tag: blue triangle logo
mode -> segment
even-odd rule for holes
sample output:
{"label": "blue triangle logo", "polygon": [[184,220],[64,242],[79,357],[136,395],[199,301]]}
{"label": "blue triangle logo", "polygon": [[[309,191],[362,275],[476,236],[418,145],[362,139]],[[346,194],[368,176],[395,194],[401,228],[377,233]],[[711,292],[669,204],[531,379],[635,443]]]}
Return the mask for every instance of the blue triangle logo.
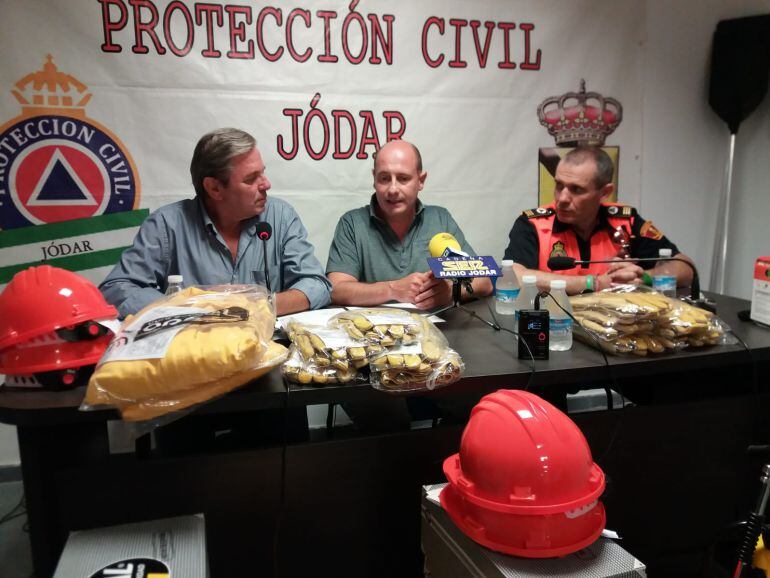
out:
{"label": "blue triangle logo", "polygon": [[37,198],[40,201],[62,200],[73,201],[82,201],[87,200],[87,196],[83,192],[73,178],[71,174],[63,164],[57,159],[52,168],[50,173],[40,189]]}
{"label": "blue triangle logo", "polygon": [[56,148],[33,191],[27,203],[30,206],[96,206],[97,202],[60,150]]}

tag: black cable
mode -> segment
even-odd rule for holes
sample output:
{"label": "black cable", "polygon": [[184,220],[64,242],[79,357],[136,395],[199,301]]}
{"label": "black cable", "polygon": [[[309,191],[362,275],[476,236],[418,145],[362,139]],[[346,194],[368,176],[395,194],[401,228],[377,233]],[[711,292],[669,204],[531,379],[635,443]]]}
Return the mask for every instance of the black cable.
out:
{"label": "black cable", "polygon": [[[614,389],[618,390],[621,396],[621,409],[624,409],[626,405],[626,398],[619,383],[614,375],[606,353],[597,337],[587,330],[583,330],[585,334],[596,343],[597,347],[603,358],[609,379],[610,383]],[[596,459],[596,463],[603,463],[608,457],[619,434],[622,423],[621,417],[619,415],[609,441],[601,457]],[[544,298],[548,297],[566,314],[572,319],[574,324],[582,326],[572,313],[567,310],[547,291],[542,291],[537,294],[535,298],[535,309],[539,308],[540,298]],[[612,409],[609,401],[612,392],[608,392],[608,409]]]}
{"label": "black cable", "polygon": [[10,515],[9,515],[2,520],[0,521],[0,525],[1,524],[5,523],[22,516],[26,515],[27,513],[26,509],[25,509]]}
{"label": "black cable", "polygon": [[[16,518],[26,514],[26,508],[24,507],[25,501],[25,496],[23,493],[18,503],[10,510],[0,518],[0,525],[10,521]],[[17,511],[21,508],[24,508],[20,511]]]}
{"label": "black cable", "polygon": [[[743,539],[740,544],[736,562],[739,566],[743,565],[747,567],[751,567],[751,559],[763,526],[764,520],[764,512],[759,514],[751,512],[747,521],[739,522],[746,524]],[[755,400],[754,407],[754,416],[751,437],[752,440],[757,440],[761,419],[761,413],[759,387],[758,380],[758,367],[757,360],[746,342],[739,336],[735,332],[731,330],[732,334],[741,345],[748,355],[751,363],[752,373],[752,392]]]}
{"label": "black cable", "polygon": [[[759,393],[757,360],[746,342],[731,329],[730,332],[741,345],[748,355],[751,363],[752,373],[752,390],[755,400],[755,410],[754,425],[752,429],[752,439],[757,439],[757,434],[761,418],[761,410],[759,402]],[[752,521],[751,518],[748,522],[745,520],[733,523],[721,529],[709,546],[704,557],[704,566],[701,574],[706,577],[708,569],[707,564],[715,558],[715,548],[722,538],[722,535],[731,530],[744,527],[744,538],[755,532],[755,528],[756,520]],[[745,539],[738,554],[738,562],[746,552],[744,545],[746,540]],[[749,446],[749,452],[750,454],[753,446]]]}
{"label": "black cable", "polygon": [[286,459],[288,440],[288,421],[289,405],[290,387],[288,382],[284,380],[285,389],[283,434],[281,458],[280,491],[279,507],[276,519],[276,524],[274,532],[273,547],[273,560],[274,578],[280,578],[280,565],[279,552],[280,534],[283,518],[285,514],[286,502],[287,459]]}
{"label": "black cable", "polygon": [[[521,340],[524,344],[530,357],[531,365],[530,374],[526,384],[525,383],[524,391],[529,391],[534,379],[535,371],[536,373],[536,367],[534,355],[526,340]],[[486,304],[494,323],[493,327],[497,330],[505,331],[511,333],[519,340],[519,336],[518,332],[502,327],[499,323],[490,304],[490,300],[486,298]]]}
{"label": "black cable", "polygon": [[518,340],[524,344],[526,349],[529,354],[531,363],[531,368],[529,377],[527,383],[525,384],[524,391],[528,391],[532,385],[534,377],[536,371],[536,367],[534,355],[526,340],[520,339],[519,333],[513,330],[508,329],[504,327],[500,327],[500,330],[508,332],[514,335]]}
{"label": "black cable", "polygon": [[[519,340],[519,334],[515,331],[502,327],[497,320],[491,307],[488,297],[485,302],[492,318],[494,322],[490,322],[480,316],[473,310],[458,306],[457,308],[461,309],[473,317],[483,322],[497,331],[505,331],[511,333]],[[535,360],[534,356],[527,342],[524,339],[523,342],[530,356],[531,366],[530,375],[524,389],[526,392],[531,387],[536,369]],[[435,314],[443,312],[442,310],[434,313],[428,312],[422,314],[426,319]]]}
{"label": "black cable", "polygon": [[[582,327],[579,322],[574,316],[573,314],[566,309],[547,291],[543,291],[538,293],[535,298],[535,309],[539,309],[540,302],[540,298],[549,297],[553,302],[557,306],[567,315],[570,317],[574,324]],[[601,346],[601,342],[590,332],[586,330],[586,334],[596,343],[598,351],[601,353],[606,367],[607,367],[611,382],[614,382],[608,358],[605,351]]]}
{"label": "black cable", "polygon": [[760,397],[758,379],[758,364],[754,355],[746,342],[731,329],[730,332],[741,345],[748,355],[751,363],[752,373],[752,390],[755,400],[754,406],[755,410],[754,424],[752,430],[752,439],[755,440],[758,438],[758,432],[761,421],[761,414]]}

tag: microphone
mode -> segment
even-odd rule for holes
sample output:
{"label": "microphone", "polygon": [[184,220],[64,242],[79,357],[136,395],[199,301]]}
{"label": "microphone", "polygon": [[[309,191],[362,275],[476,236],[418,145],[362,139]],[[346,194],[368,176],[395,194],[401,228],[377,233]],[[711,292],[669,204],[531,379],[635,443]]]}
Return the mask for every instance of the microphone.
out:
{"label": "microphone", "polygon": [[268,291],[271,291],[269,273],[268,264],[267,241],[272,237],[272,227],[268,222],[260,221],[256,225],[256,232],[258,237],[262,240],[264,257],[264,269],[265,281]]}
{"label": "microphone", "polygon": [[[459,243],[453,235],[447,232],[442,232],[433,236],[429,242],[428,248],[432,258],[449,257],[469,257],[469,255],[462,251]],[[459,281],[465,286],[467,292],[473,294],[471,279],[463,279]]]}
{"label": "microphone", "polygon": [[470,310],[464,308],[461,304],[461,287],[465,287],[468,294],[473,294],[472,279],[483,277],[498,277],[502,275],[500,268],[491,256],[471,256],[462,251],[460,244],[454,236],[447,232],[442,232],[433,236],[428,243],[428,251],[431,256],[426,259],[435,279],[452,280],[452,299],[453,303],[433,313],[439,314],[449,309],[456,308],[462,309],[473,316],[496,330],[500,330],[500,326],[495,322],[493,323],[483,319]]}
{"label": "microphone", "polygon": [[449,233],[443,232],[433,236],[429,242],[428,248],[432,258],[457,256],[464,257],[469,257],[469,255],[462,251],[459,243],[455,237]]}
{"label": "microphone", "polygon": [[554,257],[550,257],[547,262],[548,268],[553,271],[559,271],[571,269],[575,267],[579,264],[585,263],[572,258],[565,256],[558,256]]}
{"label": "microphone", "polygon": [[577,260],[571,257],[559,256],[548,258],[547,267],[553,271],[559,271],[571,269],[579,265],[585,265],[607,263],[628,263],[651,262],[676,261],[682,262],[689,266],[693,273],[693,277],[691,285],[691,294],[688,301],[697,306],[715,312],[715,306],[708,300],[701,299],[699,277],[697,270],[693,264],[684,259],[676,257],[661,257],[639,258],[617,259],[593,260]]}

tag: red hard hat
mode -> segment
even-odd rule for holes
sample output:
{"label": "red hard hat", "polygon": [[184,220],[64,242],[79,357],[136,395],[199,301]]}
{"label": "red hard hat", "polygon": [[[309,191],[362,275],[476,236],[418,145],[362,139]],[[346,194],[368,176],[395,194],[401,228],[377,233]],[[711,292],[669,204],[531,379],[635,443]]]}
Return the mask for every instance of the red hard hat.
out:
{"label": "red hard hat", "polygon": [[441,504],[458,527],[476,542],[497,551],[522,557],[539,558],[562,556],[588,546],[600,536],[606,521],[604,507],[598,500],[605,487],[604,473],[593,461],[587,442],[579,429],[567,415],[534,394],[515,390],[500,390],[483,398],[474,408],[462,437],[460,451],[445,460],[443,468],[449,482],[440,495]]}
{"label": "red hard hat", "polygon": [[107,303],[95,285],[77,273],[44,265],[27,269],[16,274],[0,295],[0,374],[8,375],[7,384],[61,389],[83,385],[111,341],[111,331],[95,321],[117,318],[117,310]]}
{"label": "red hard hat", "polygon": [[0,295],[0,350],[18,344],[27,342],[34,338],[49,334],[56,330],[79,325],[88,321],[117,317],[117,310],[107,303],[95,285],[78,274],[59,268],[44,265],[26,269],[16,274]]}
{"label": "red hard hat", "polygon": [[8,375],[29,375],[37,373],[81,367],[87,365],[95,365],[101,357],[112,339],[112,334],[106,334],[92,340],[72,342],[44,338],[0,350],[0,373]]}

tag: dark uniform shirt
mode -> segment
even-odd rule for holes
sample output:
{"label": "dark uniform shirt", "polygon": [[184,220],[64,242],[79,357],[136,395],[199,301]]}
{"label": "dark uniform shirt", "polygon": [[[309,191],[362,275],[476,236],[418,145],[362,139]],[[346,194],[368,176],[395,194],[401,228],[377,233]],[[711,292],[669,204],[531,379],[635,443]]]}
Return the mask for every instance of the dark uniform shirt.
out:
{"label": "dark uniform shirt", "polygon": [[[509,243],[504,255],[504,259],[509,259],[529,269],[538,269],[539,259],[539,241],[536,229],[527,217],[522,215],[517,218],[509,235]],[[673,257],[681,251],[664,235],[657,239],[653,238],[661,234],[653,227],[651,220],[645,228],[646,221],[633,209],[633,223],[631,232],[630,255],[636,258],[647,258],[658,257],[660,248],[671,248]],[[580,260],[591,260],[590,240],[583,240],[579,235],[575,235],[580,252]],[[599,222],[595,231],[608,226],[606,207],[600,209]],[[568,229],[570,225],[559,222],[558,218],[554,217],[553,231],[558,232]],[[655,262],[639,263],[644,269],[654,268]]]}

